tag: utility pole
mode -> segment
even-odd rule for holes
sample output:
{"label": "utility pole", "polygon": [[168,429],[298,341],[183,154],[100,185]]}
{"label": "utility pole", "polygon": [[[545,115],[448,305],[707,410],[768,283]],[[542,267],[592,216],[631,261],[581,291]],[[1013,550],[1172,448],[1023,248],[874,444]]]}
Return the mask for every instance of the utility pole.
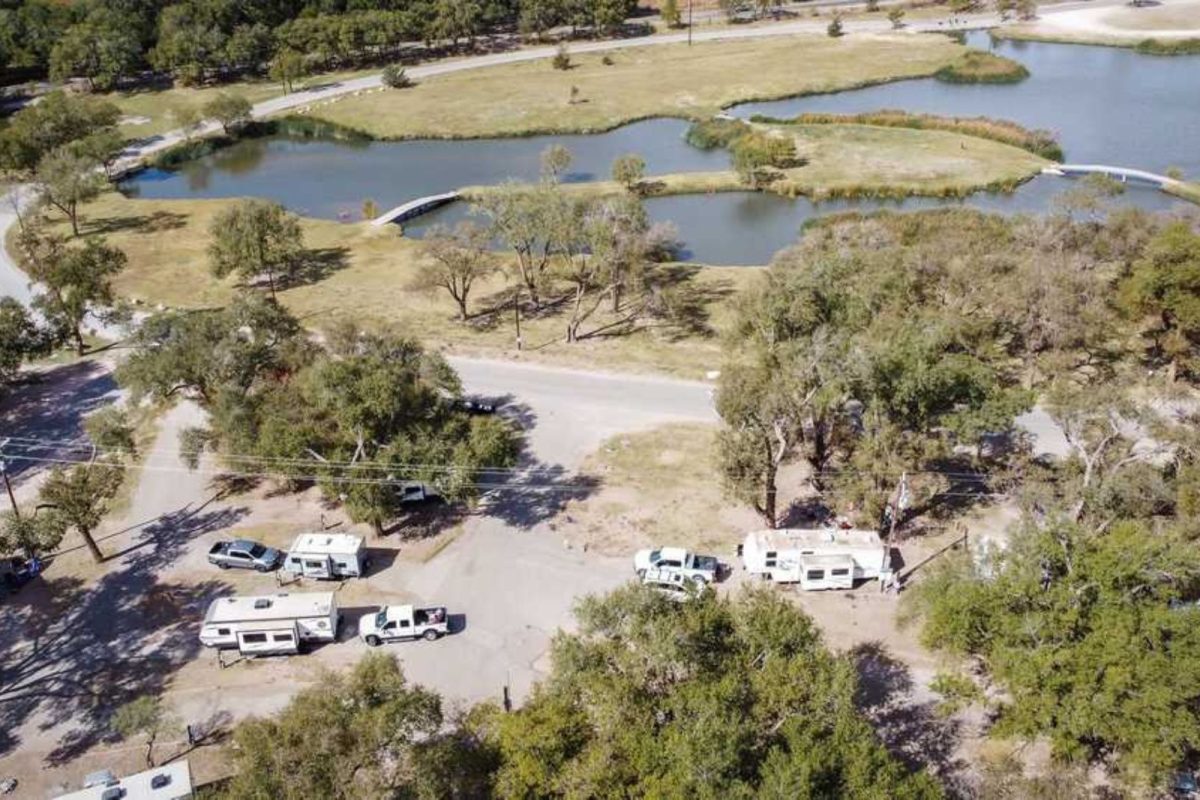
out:
{"label": "utility pole", "polygon": [[688,36],[687,43],[689,47],[692,45],[692,29],[693,17],[692,13],[693,9],[693,0],[688,0]]}
{"label": "utility pole", "polygon": [[3,450],[10,440],[6,438],[0,444],[0,476],[2,476],[14,516],[19,519],[20,514],[11,485],[7,469],[7,463],[3,456]]}

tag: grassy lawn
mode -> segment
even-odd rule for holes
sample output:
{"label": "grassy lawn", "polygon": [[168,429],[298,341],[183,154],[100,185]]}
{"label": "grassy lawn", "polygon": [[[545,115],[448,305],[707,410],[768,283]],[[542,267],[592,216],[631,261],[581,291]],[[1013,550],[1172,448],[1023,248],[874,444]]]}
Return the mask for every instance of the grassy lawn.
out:
{"label": "grassy lawn", "polygon": [[[492,299],[508,285],[502,274],[475,287],[471,307],[476,314],[467,324],[457,321],[451,299],[444,293],[423,294],[410,288],[421,259],[422,243],[402,237],[396,228],[303,219],[306,246],[322,255],[328,271],[324,276],[282,292],[280,298],[309,327],[319,330],[342,318],[393,326],[433,347],[466,354],[516,356],[510,308],[495,308]],[[232,280],[218,281],[209,274],[206,253],[209,222],[229,200],[169,201],[130,200],[113,191],[84,209],[84,234],[101,233],[128,254],[128,268],[114,280],[118,292],[147,306],[198,308],[225,304],[236,289]],[[621,337],[587,340],[571,345],[562,342],[566,319],[560,309],[549,309],[538,316],[523,318],[524,357],[569,365],[698,377],[719,363],[720,349],[716,335],[687,334],[673,327],[656,327]],[[759,272],[752,268],[678,267],[705,302],[712,330],[719,330],[729,317],[727,298]]]}
{"label": "grassy lawn", "polygon": [[[253,104],[276,97],[283,93],[279,83],[264,78],[201,88],[174,88],[166,90],[116,93],[106,98],[115,103],[127,118],[143,118],[148,120],[137,124],[127,123],[121,126],[122,133],[131,138],[141,138],[163,133],[178,128],[171,114],[174,110],[189,107],[198,109],[222,91],[243,95]],[[373,69],[315,75],[296,83],[296,91],[370,74],[379,71]]]}
{"label": "grassy lawn", "polygon": [[685,546],[704,552],[730,554],[745,532],[761,524],[754,512],[725,498],[714,460],[716,427],[696,423],[667,425],[639,433],[623,434],[608,440],[584,462],[581,472],[599,479],[600,489],[587,499],[572,503],[567,511],[573,523],[566,529],[573,544],[615,555],[631,554],[637,548],[665,545]]}
{"label": "grassy lawn", "polygon": [[[796,36],[747,41],[662,45],[609,52],[610,65],[603,64],[603,54],[572,55],[573,68],[565,71],[553,69],[548,60],[506,65],[430,78],[407,90],[384,90],[336,99],[314,107],[309,114],[386,138],[427,137],[471,137],[528,133],[606,130],[632,120],[654,116],[707,118],[733,102],[843,89],[890,80],[930,75],[962,54],[965,48],[941,36],[865,35],[834,39],[824,36]],[[570,103],[572,86],[579,90],[575,103]]]}

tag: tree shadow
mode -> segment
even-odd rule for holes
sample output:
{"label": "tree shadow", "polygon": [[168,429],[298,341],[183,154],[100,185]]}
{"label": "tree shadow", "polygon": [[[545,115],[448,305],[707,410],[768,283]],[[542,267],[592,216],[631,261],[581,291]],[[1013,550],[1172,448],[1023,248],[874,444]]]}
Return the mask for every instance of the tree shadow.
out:
{"label": "tree shadow", "polygon": [[778,526],[782,528],[813,528],[825,523],[832,515],[832,511],[819,497],[812,496],[793,500],[784,511],[780,517]]}
{"label": "tree shadow", "polygon": [[196,656],[201,646],[195,628],[210,600],[231,590],[227,584],[212,580],[193,585],[162,581],[148,560],[113,570],[88,587],[74,577],[47,579],[8,610],[0,660],[0,755],[20,746],[19,728],[36,718],[40,731],[69,726],[45,761],[50,766],[64,765],[101,741],[111,740],[110,723],[116,708],[138,696],[161,693],[173,673]]}
{"label": "tree shadow", "polygon": [[288,283],[289,287],[319,282],[336,272],[348,267],[350,250],[345,246],[327,248],[309,249],[305,251],[297,268]]}
{"label": "tree shadow", "polygon": [[[101,365],[91,361],[78,361],[49,369],[11,393],[0,398],[0,431],[21,432],[21,437],[14,436],[5,447],[9,475],[18,485],[25,479],[41,470],[48,460],[77,460],[80,455],[79,446],[87,442],[82,423],[87,415],[114,402],[118,395],[118,388],[111,372]],[[6,437],[0,433],[0,442]]]}
{"label": "tree shadow", "polygon": [[215,496],[198,507],[186,506],[176,511],[164,514],[148,524],[141,527],[137,540],[118,553],[109,556],[108,560],[124,559],[132,568],[161,569],[170,565],[182,554],[190,541],[207,533],[231,527],[249,513],[248,507],[222,508],[206,511],[205,508],[215,500]]}
{"label": "tree shadow", "polygon": [[86,220],[83,225],[84,231],[89,234],[105,235],[125,231],[147,234],[167,232],[185,227],[187,220],[187,215],[161,210],[150,214],[134,215],[122,215]]}
{"label": "tree shadow", "polygon": [[961,724],[956,719],[939,716],[936,710],[937,702],[932,699],[922,699],[915,696],[915,688],[908,666],[890,654],[880,641],[860,643],[847,653],[860,677],[855,700],[857,706],[872,724],[886,748],[913,770],[927,769],[934,774],[946,776],[958,772],[967,766],[955,753],[962,735]]}

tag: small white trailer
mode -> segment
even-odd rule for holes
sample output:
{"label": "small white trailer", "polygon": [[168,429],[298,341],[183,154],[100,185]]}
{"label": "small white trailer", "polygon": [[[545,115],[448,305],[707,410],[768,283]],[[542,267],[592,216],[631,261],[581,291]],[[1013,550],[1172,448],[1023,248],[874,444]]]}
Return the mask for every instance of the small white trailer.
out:
{"label": "small white trailer", "polygon": [[887,548],[876,532],[870,530],[829,528],[825,529],[785,529],[760,531],[749,534],[740,548],[743,563],[748,572],[779,583],[798,583],[803,590],[850,589],[858,580],[883,579],[890,575],[890,560]]}
{"label": "small white trailer", "polygon": [[202,644],[217,648],[235,648],[245,655],[277,655],[298,653],[305,642],[334,641],[341,618],[334,592],[315,593],[280,594],[265,596],[224,597],[214,600],[207,610],[199,637]]}
{"label": "small white trailer", "polygon": [[325,579],[360,576],[366,572],[369,561],[363,538],[349,534],[307,533],[298,536],[293,543],[283,563],[284,570],[295,574],[318,579]]}

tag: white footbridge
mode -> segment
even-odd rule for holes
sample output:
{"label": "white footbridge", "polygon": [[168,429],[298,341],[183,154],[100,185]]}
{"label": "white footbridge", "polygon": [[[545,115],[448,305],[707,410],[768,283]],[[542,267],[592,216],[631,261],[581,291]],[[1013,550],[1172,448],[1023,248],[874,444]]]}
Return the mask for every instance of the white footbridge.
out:
{"label": "white footbridge", "polygon": [[1180,181],[1170,177],[1142,170],[1105,165],[1083,164],[1060,164],[1041,169],[1043,174],[1063,176],[1099,174],[1124,182],[1132,180],[1152,184],[1161,189],[1166,189],[1178,185]]}
{"label": "white footbridge", "polygon": [[392,209],[372,220],[372,225],[380,226],[395,222],[401,222],[423,214],[433,209],[455,201],[459,198],[459,193],[454,191],[418,198],[407,202]]}

